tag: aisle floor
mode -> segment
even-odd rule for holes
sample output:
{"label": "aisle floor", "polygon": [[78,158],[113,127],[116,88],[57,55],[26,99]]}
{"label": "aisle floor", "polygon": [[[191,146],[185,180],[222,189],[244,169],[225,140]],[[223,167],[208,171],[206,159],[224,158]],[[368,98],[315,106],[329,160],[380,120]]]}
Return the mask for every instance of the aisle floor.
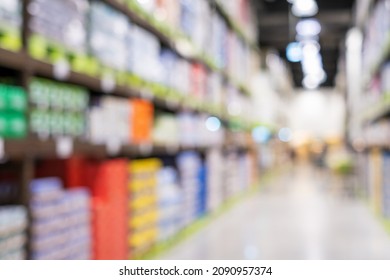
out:
{"label": "aisle floor", "polygon": [[317,259],[390,259],[390,236],[363,200],[355,195],[354,182],[342,183],[336,178],[320,172],[309,166],[299,166],[282,174],[273,180],[257,194],[245,200],[198,232],[175,247],[160,258],[167,259],[189,260],[194,259],[206,260],[222,259],[265,259],[274,260],[281,259],[294,260]]}

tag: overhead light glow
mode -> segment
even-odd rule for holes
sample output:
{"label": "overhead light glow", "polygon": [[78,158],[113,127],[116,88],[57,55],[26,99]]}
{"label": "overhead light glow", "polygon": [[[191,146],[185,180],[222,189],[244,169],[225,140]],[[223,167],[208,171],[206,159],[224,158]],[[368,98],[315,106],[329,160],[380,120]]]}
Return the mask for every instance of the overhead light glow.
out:
{"label": "overhead light glow", "polygon": [[206,127],[209,131],[214,132],[218,131],[221,127],[221,121],[216,117],[208,117],[206,121]]}
{"label": "overhead light glow", "polygon": [[317,79],[312,76],[308,75],[303,80],[303,84],[304,88],[311,90],[317,89],[320,85],[320,83]]}
{"label": "overhead light glow", "polygon": [[300,43],[296,42],[289,43],[286,49],[286,53],[287,59],[291,62],[300,62],[302,59],[302,49]]}
{"label": "overhead light glow", "polygon": [[321,26],[317,19],[307,19],[299,21],[296,27],[296,31],[299,37],[302,38],[308,38],[314,37],[319,35],[321,31]]}
{"label": "overhead light glow", "polygon": [[252,132],[252,136],[255,142],[260,143],[265,143],[270,139],[271,135],[271,133],[269,129],[265,127],[259,126],[261,127],[258,127],[254,128]]}
{"label": "overhead light glow", "polygon": [[295,16],[300,17],[310,17],[316,15],[318,12],[318,6],[315,0],[296,0],[293,2],[292,11],[292,12]]}
{"label": "overhead light glow", "polygon": [[290,128],[283,128],[279,130],[278,136],[280,140],[280,141],[285,142],[289,142],[291,141],[293,137],[292,136],[292,132]]}

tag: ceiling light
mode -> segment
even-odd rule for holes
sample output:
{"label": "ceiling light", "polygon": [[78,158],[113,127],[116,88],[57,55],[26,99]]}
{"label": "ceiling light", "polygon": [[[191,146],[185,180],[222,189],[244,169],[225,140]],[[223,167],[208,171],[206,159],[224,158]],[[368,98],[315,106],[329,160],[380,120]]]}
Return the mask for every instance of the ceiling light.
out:
{"label": "ceiling light", "polygon": [[283,142],[290,142],[292,140],[293,136],[292,130],[289,128],[282,128],[281,130],[280,128],[278,135],[279,139]]}
{"label": "ceiling light", "polygon": [[291,62],[300,62],[302,59],[302,51],[301,44],[297,42],[293,42],[289,44],[286,49],[286,55],[287,59]]}
{"label": "ceiling light", "polygon": [[308,75],[303,80],[303,85],[306,89],[313,90],[318,88],[320,84],[320,83],[315,77]]}
{"label": "ceiling light", "polygon": [[306,19],[304,20],[299,21],[296,27],[296,31],[297,33],[301,38],[314,37],[319,35],[321,31],[321,26],[317,19]]}
{"label": "ceiling light", "polygon": [[292,12],[295,16],[300,17],[310,17],[316,15],[318,12],[318,7],[317,3],[313,0],[296,0],[294,2],[293,1]]}
{"label": "ceiling light", "polygon": [[209,117],[206,121],[205,126],[206,124],[206,127],[209,131],[214,132],[218,131],[221,127],[221,121],[216,117]]}

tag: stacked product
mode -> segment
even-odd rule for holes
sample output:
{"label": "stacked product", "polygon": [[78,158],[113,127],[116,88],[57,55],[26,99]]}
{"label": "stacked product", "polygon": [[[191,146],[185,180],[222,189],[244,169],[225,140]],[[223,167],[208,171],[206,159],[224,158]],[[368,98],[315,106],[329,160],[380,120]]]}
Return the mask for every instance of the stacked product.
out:
{"label": "stacked product", "polygon": [[228,15],[233,18],[234,22],[235,20],[241,28],[249,37],[254,38],[255,31],[255,27],[251,24],[253,21],[252,16],[250,10],[250,0],[216,0],[225,10]]}
{"label": "stacked product", "polygon": [[119,12],[101,2],[94,1],[91,5],[90,10],[90,21],[89,25],[90,29],[89,40],[89,45],[91,52],[103,65],[111,67],[118,70],[126,70],[126,57],[128,57],[129,50],[127,44],[130,27],[127,17]]}
{"label": "stacked product", "polygon": [[373,147],[383,147],[388,146],[388,139],[390,139],[390,121],[388,120],[383,120],[364,128],[363,133],[365,139],[366,145]]}
{"label": "stacked product", "polygon": [[191,64],[187,61],[178,57],[175,53],[168,49],[163,48],[160,53],[160,62],[162,69],[162,83],[167,87],[176,91],[181,94],[188,94],[191,92],[190,83],[190,72]]}
{"label": "stacked product", "polygon": [[160,61],[160,44],[156,36],[145,30],[140,27],[133,25],[130,32],[129,43],[131,50],[129,53],[129,57],[127,65],[127,70],[144,79],[151,82],[163,82],[163,75],[164,75]]}
{"label": "stacked product", "polygon": [[238,154],[235,152],[229,152],[226,156],[224,165],[225,169],[224,171],[225,175],[224,180],[225,178],[224,186],[225,184],[225,196],[226,198],[230,198],[234,196],[239,193],[242,187],[240,180],[239,167],[239,161]]}
{"label": "stacked product", "polygon": [[180,175],[180,184],[182,188],[183,202],[183,207],[182,211],[183,219],[183,226],[187,226],[197,219],[199,216],[199,209],[201,208],[200,193],[202,190],[202,183],[200,179],[200,175],[202,164],[201,158],[199,154],[194,152],[182,152],[177,158],[177,164]]}
{"label": "stacked product", "polygon": [[209,150],[206,156],[206,164],[208,172],[207,181],[207,210],[210,211],[216,210],[224,201],[224,186],[223,181],[224,175],[224,171],[223,167],[225,163],[223,155],[220,149],[214,149]]}
{"label": "stacked product", "polygon": [[26,258],[26,252],[25,248],[27,240],[27,228],[28,222],[27,213],[27,209],[22,206],[0,206],[0,260],[22,260]]}
{"label": "stacked product", "polygon": [[248,153],[244,153],[239,156],[239,183],[241,187],[241,189],[246,189],[252,186],[254,182],[254,174],[253,165],[254,165],[252,156]]}
{"label": "stacked product", "polygon": [[144,143],[148,143],[152,141],[152,135],[154,115],[154,109],[153,104],[147,101],[140,99],[134,99],[130,101],[131,105],[131,114],[130,119],[131,127],[131,131],[130,133],[132,142],[137,144]]}
{"label": "stacked product", "polygon": [[204,101],[206,97],[207,93],[207,72],[205,68],[205,67],[200,64],[193,64],[192,67],[192,77],[191,84],[192,82],[191,94],[196,97],[197,101],[198,100]]}
{"label": "stacked product", "polygon": [[[390,94],[390,62],[388,62],[382,67],[381,74],[381,90],[382,94],[389,96]],[[390,34],[390,29],[389,32]]]}
{"label": "stacked product", "polygon": [[226,23],[223,19],[219,14],[215,13],[212,18],[212,25],[213,35],[211,38],[211,47],[209,52],[215,60],[217,66],[223,69],[227,64],[226,57],[227,59],[227,41],[228,27]]}
{"label": "stacked product", "polygon": [[382,194],[383,198],[382,203],[383,207],[382,209],[384,217],[388,219],[390,218],[390,175],[388,171],[390,170],[390,153],[388,152],[384,152],[383,155],[383,160],[382,171],[383,177]]}
{"label": "stacked product", "polygon": [[159,242],[167,240],[175,235],[181,228],[182,220],[181,222],[182,196],[182,192],[178,183],[178,175],[176,170],[172,167],[164,167],[159,171],[158,176],[158,185],[157,189],[158,199],[158,210],[159,208],[158,223],[159,229],[158,234],[158,238]]}
{"label": "stacked product", "polygon": [[161,114],[156,114],[156,118],[154,122],[153,137],[153,141],[158,144],[173,145],[179,145],[179,135],[180,135],[179,131],[178,122],[176,116],[172,114],[166,113],[159,113]]}
{"label": "stacked product", "polygon": [[25,136],[27,131],[26,111],[27,109],[27,97],[26,93],[23,88],[1,84],[0,85],[0,137],[7,138],[21,138]]}
{"label": "stacked product", "polygon": [[31,112],[30,121],[31,131],[41,136],[50,136],[66,135],[74,137],[80,137],[84,135],[86,124],[85,112],[88,106],[89,98],[88,92],[83,88],[76,86],[35,78],[30,85],[30,100],[34,107]]}
{"label": "stacked product", "polygon": [[131,104],[128,99],[122,98],[108,97],[106,96],[99,99],[96,99],[89,111],[88,125],[89,131],[89,138],[93,143],[102,144],[110,143],[110,141],[114,141],[119,144],[126,144],[130,142],[131,136]]}
{"label": "stacked product", "polygon": [[[49,42],[49,45],[55,46],[62,50],[64,47],[75,52],[86,52],[86,18],[89,5],[87,0],[32,0],[29,6],[29,11],[32,17],[30,23],[30,27],[34,34],[31,39],[30,46],[32,50],[38,51],[47,51],[42,48],[42,42]],[[33,51],[33,55],[37,54]]]}
{"label": "stacked product", "polygon": [[127,204],[128,200],[128,193],[127,189],[128,179],[127,160],[116,159],[118,160],[112,160],[94,163],[90,163],[83,168],[83,171],[91,182],[89,183],[92,193],[92,214],[93,220],[92,224],[93,230],[93,253],[94,259],[103,260],[124,260],[130,258],[127,248],[127,244],[128,228],[127,224],[128,210]]}
{"label": "stacked product", "polygon": [[364,44],[364,53],[363,57],[364,69],[368,69],[370,70],[378,63],[381,56],[385,50],[389,48],[390,40],[390,7],[387,0],[381,0],[376,3],[374,11],[371,16],[366,27],[366,36]]}
{"label": "stacked product", "polygon": [[129,172],[130,176],[129,186],[130,190],[129,194],[130,198],[129,207],[129,230],[130,234],[129,239],[129,245],[131,254],[136,257],[141,256],[147,252],[156,244],[158,237],[158,209],[157,186],[158,182],[157,177],[162,164],[159,159],[147,159],[143,160],[134,160],[129,165]]}
{"label": "stacked product", "polygon": [[178,121],[179,131],[182,132],[178,134],[180,144],[185,147],[194,147],[198,144],[198,140],[197,140],[199,136],[198,131],[198,126],[197,115],[193,113],[189,113],[185,112],[184,113],[180,113],[178,116]]}
{"label": "stacked product", "polygon": [[21,5],[22,1],[18,0],[14,0],[12,1],[1,1],[0,6],[0,47],[8,49],[15,51],[19,49],[21,45],[21,32],[20,32],[22,24],[22,18]]}
{"label": "stacked product", "polygon": [[90,196],[87,191],[80,189],[65,191],[60,180],[56,178],[47,178],[45,179],[37,179],[31,182],[30,188],[32,197],[30,203],[32,219],[32,233],[31,240],[32,258],[37,260],[58,259],[90,259],[91,255],[90,206]]}
{"label": "stacked product", "polygon": [[371,204],[376,213],[382,213],[382,182],[383,178],[382,169],[382,155],[380,150],[374,149],[369,153],[368,158],[368,188],[367,192],[369,196]]}

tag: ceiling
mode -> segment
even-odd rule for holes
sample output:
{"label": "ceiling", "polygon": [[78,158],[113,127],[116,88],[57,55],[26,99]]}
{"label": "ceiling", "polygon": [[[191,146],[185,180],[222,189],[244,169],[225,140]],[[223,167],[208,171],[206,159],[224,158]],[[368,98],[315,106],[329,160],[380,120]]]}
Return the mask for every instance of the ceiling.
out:
{"label": "ceiling", "polygon": [[[322,29],[319,38],[324,69],[327,75],[327,79],[321,86],[334,86],[335,78],[337,74],[338,65],[340,50],[343,46],[343,41],[347,31],[353,23],[353,12],[354,0],[339,0],[335,1],[323,0],[316,0],[319,8],[318,14],[314,17],[320,22]],[[289,43],[295,41],[296,32],[295,27],[300,19],[292,15],[290,11],[291,5],[285,0],[252,0],[253,4],[256,8],[256,13],[258,17],[260,47],[265,48],[269,48],[276,49],[282,57],[286,59],[286,48]],[[288,62],[291,69],[295,86],[302,87],[303,74],[301,64]]]}

